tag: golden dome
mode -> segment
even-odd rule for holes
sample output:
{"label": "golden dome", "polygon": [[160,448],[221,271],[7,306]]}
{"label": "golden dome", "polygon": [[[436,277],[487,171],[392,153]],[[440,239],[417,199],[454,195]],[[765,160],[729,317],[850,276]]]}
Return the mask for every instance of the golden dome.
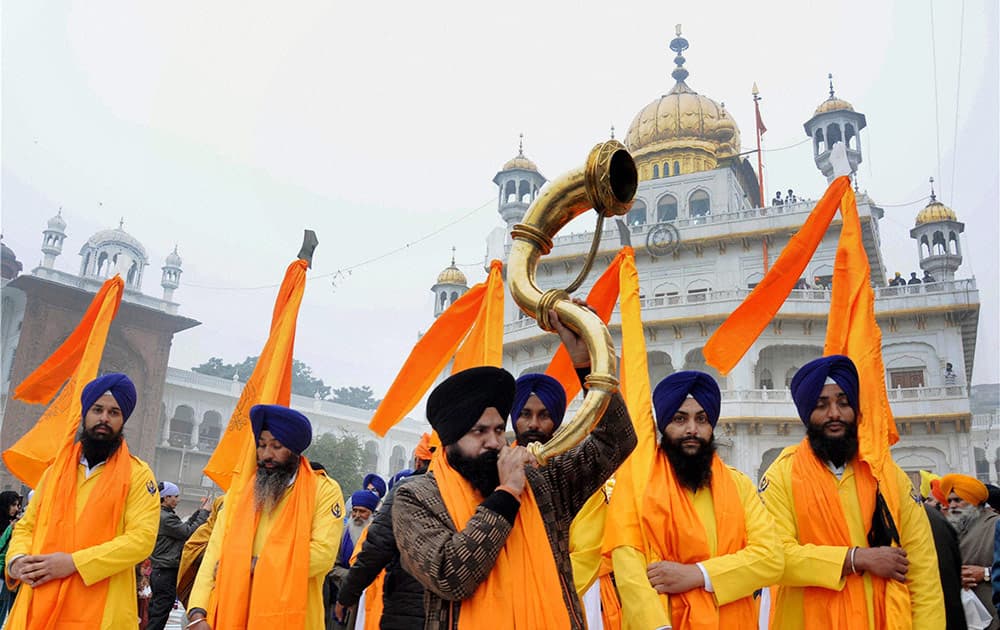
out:
{"label": "golden dome", "polygon": [[836,111],[855,111],[852,105],[848,102],[842,99],[832,96],[817,107],[813,115],[818,115],[824,113]]}
{"label": "golden dome", "polygon": [[947,221],[958,221],[956,213],[949,207],[938,201],[932,196],[931,202],[923,209],[918,214],[915,222],[917,226],[932,222]]}
{"label": "golden dome", "polygon": [[709,170],[717,167],[719,160],[738,156],[741,146],[739,129],[734,119],[727,114],[723,105],[692,90],[684,81],[690,75],[683,65],[685,59],[681,53],[688,48],[688,41],[681,36],[679,24],[676,38],[670,42],[670,48],[678,54],[674,60],[677,66],[671,73],[676,82],[669,92],[645,106],[634,118],[625,137],[625,144],[635,160],[642,179],[647,179],[660,169],[652,170],[653,166],[664,162],[664,177],[668,163],[678,162],[682,173]]}
{"label": "golden dome", "polygon": [[439,275],[436,282],[438,284],[451,284],[467,286],[467,279],[463,272],[458,269],[453,262],[452,265],[443,270]]}
{"label": "golden dome", "polygon": [[515,169],[520,169],[538,172],[537,166],[529,159],[522,154],[519,155],[507,161],[503,166],[501,170],[504,171]]}

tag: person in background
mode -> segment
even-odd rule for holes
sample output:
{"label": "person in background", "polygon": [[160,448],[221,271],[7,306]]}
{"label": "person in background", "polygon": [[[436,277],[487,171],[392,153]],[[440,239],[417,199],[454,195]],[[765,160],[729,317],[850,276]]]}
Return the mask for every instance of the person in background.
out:
{"label": "person in background", "polygon": [[[2,491],[0,495],[0,533],[0,566],[6,566],[6,557],[14,523],[21,512],[22,502],[21,496],[17,492],[11,491]],[[16,590],[9,590],[4,582],[0,587],[0,626],[1,628],[12,605],[16,594]]]}

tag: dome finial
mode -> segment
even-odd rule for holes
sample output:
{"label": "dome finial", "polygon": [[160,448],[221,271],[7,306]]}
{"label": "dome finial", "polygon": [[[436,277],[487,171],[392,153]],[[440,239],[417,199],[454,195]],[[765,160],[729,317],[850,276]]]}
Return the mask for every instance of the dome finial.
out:
{"label": "dome finial", "polygon": [[674,61],[677,66],[674,70],[671,75],[678,83],[682,83],[690,74],[683,66],[685,59],[682,54],[689,46],[688,42],[681,34],[681,24],[676,24],[676,37],[669,43],[669,48],[677,54]]}
{"label": "dome finial", "polygon": [[122,216],[120,219],[119,226],[118,230],[123,230],[124,219]]}
{"label": "dome finial", "polygon": [[829,98],[831,99],[835,98],[835,94],[833,82],[833,77],[832,73],[828,73],[829,87]]}
{"label": "dome finial", "polygon": [[610,128],[610,139],[614,140],[615,138],[615,126],[612,124]]}
{"label": "dome finial", "polygon": [[451,266],[455,266],[455,256],[456,248],[453,244],[452,248],[452,251]]}
{"label": "dome finial", "polygon": [[524,136],[523,132],[519,134],[519,150],[518,157],[524,157],[523,146],[523,140]]}
{"label": "dome finial", "polygon": [[930,176],[929,180],[931,192],[930,193],[930,197],[931,203],[935,203],[936,201],[936,197],[934,188],[933,184],[934,182],[934,178]]}

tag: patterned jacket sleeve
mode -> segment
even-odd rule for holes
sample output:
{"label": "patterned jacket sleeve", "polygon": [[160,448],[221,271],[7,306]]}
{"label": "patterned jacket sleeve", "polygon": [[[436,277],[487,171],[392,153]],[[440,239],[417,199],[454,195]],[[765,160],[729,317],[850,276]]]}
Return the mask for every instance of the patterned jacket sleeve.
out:
{"label": "patterned jacket sleeve", "polygon": [[512,524],[519,504],[512,496],[503,491],[496,491],[480,504],[462,531],[457,531],[442,500],[431,472],[398,488],[392,512],[392,522],[403,567],[426,588],[444,600],[457,601],[471,596],[492,570],[496,560],[512,528]]}
{"label": "patterned jacket sleeve", "polygon": [[589,498],[593,495],[620,466],[637,445],[637,436],[621,394],[614,394],[606,411],[589,436],[578,445],[562,455],[555,458],[546,466],[539,469],[557,491],[554,497],[557,508],[565,514],[575,515]]}
{"label": "patterned jacket sleeve", "polygon": [[344,579],[337,596],[338,602],[346,606],[353,606],[357,604],[363,591],[374,581],[382,570],[391,562],[397,551],[392,524],[392,511],[397,488],[393,488],[377,512],[368,528],[367,535],[355,561]]}

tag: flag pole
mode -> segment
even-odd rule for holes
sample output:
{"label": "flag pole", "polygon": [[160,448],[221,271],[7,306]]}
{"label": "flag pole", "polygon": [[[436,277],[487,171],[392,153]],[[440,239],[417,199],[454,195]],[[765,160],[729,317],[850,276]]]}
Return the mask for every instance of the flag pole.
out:
{"label": "flag pole", "polygon": [[766,207],[764,196],[764,187],[761,142],[762,134],[766,131],[760,114],[759,103],[761,99],[756,82],[753,83],[752,92],[755,107],[756,123],[757,154],[758,160],[759,201],[761,208]]}

